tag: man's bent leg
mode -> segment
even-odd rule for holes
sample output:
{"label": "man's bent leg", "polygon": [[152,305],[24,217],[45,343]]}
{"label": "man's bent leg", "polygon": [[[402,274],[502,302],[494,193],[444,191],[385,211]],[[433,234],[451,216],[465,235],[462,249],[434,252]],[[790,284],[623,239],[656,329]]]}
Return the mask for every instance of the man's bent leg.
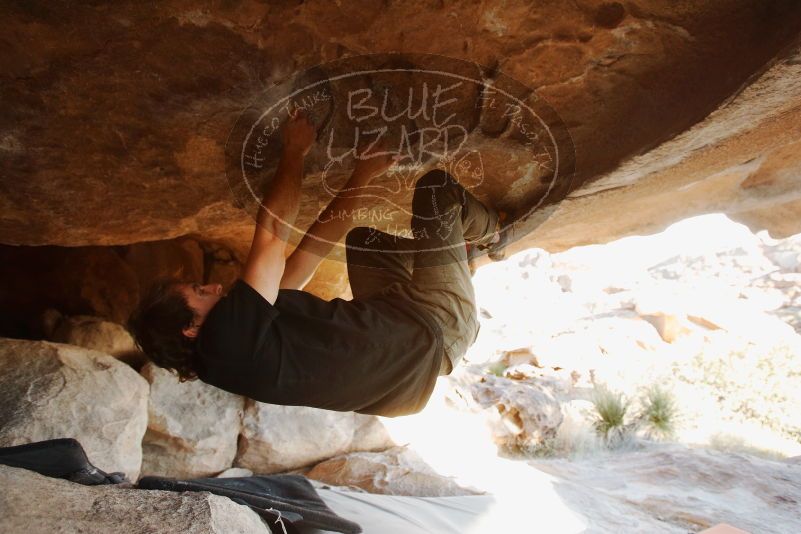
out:
{"label": "man's bent leg", "polygon": [[426,174],[417,182],[413,199],[412,229],[415,239],[414,267],[412,273],[413,287],[418,290],[415,299],[426,307],[439,323],[443,333],[448,366],[440,374],[449,374],[475,340],[479,327],[476,311],[475,298],[465,247],[465,239],[478,244],[492,239],[498,219],[497,213],[487,208],[444,171],[435,170]]}
{"label": "man's bent leg", "polygon": [[352,292],[354,298],[364,298],[382,290],[396,282],[407,283],[412,280],[413,255],[410,251],[410,240],[405,238],[391,235],[373,228],[363,227],[357,227],[348,232],[346,239],[346,255],[348,274]]}
{"label": "man's bent leg", "polygon": [[489,209],[459,184],[447,172],[437,169],[427,173],[416,182],[412,205],[412,230],[417,242],[414,268],[448,265],[466,260],[465,241],[478,244],[488,243],[493,237],[498,221],[498,213]]}

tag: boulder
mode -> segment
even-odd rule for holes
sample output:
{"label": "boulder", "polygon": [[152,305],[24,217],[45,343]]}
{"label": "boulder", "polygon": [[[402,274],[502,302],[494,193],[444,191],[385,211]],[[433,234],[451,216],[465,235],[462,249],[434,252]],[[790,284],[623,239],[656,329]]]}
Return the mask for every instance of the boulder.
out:
{"label": "boulder", "polygon": [[316,481],[319,493],[334,510],[358,520],[366,532],[417,532],[426,526],[430,532],[454,534],[483,534],[487,532],[547,532],[551,534],[642,532],[657,534],[677,534],[698,533],[723,522],[750,533],[787,534],[801,531],[801,517],[796,510],[800,495],[801,465],[769,460],[748,454],[732,454],[674,445],[659,445],[637,450],[621,450],[588,456],[579,460],[547,459],[525,462],[511,462],[497,458],[477,457],[461,471],[475,469],[489,474],[481,486],[491,490],[489,494],[446,497],[424,497],[377,495],[339,487],[327,487]]}
{"label": "boulder", "polygon": [[166,491],[127,489],[114,486],[85,486],[63,480],[45,477],[34,472],[0,465],[0,530],[6,534],[59,533],[107,534],[111,532],[124,532],[130,534],[171,534],[177,532],[191,534],[267,534],[271,532],[255,512],[224,497],[204,492],[170,492]]}
{"label": "boulder", "polygon": [[764,254],[777,266],[783,271],[790,272],[801,272],[801,236],[797,235],[787,239],[774,242],[767,240],[764,247]]}
{"label": "boulder", "polygon": [[664,341],[668,343],[672,343],[678,338],[691,332],[685,325],[684,318],[674,314],[661,312],[650,314],[643,314],[641,317],[653,326]]}
{"label": "boulder", "polygon": [[65,315],[91,315],[121,324],[125,322],[138,301],[139,293],[136,275],[112,247],[13,247],[0,245],[0,279],[14,282],[4,284],[0,294],[0,336],[41,339],[46,337],[46,329],[41,325],[43,313],[50,307]]}
{"label": "boulder", "polygon": [[503,366],[508,367],[524,364],[528,364],[536,366],[540,365],[536,355],[533,354],[530,347],[523,347],[504,351],[503,350],[500,362]]}
{"label": "boulder", "polygon": [[175,239],[137,243],[123,248],[121,255],[123,259],[130,267],[136,275],[141,293],[145,291],[156,279],[167,277],[175,277],[200,283],[204,282],[204,252],[197,240],[182,237]]}
{"label": "boulder", "polygon": [[149,363],[142,369],[142,374],[150,384],[150,394],[148,406],[148,427],[142,444],[143,452],[142,474],[187,478],[212,476],[230,467],[235,457],[245,399],[197,380],[181,383],[173,373]]}
{"label": "boulder", "polygon": [[[499,362],[511,367],[529,364],[540,369],[540,375],[554,376],[566,374],[575,385],[590,386],[594,379],[599,377],[599,371],[608,371],[617,366],[648,365],[653,351],[665,344],[653,326],[630,310],[618,309],[613,311],[588,315],[579,314],[565,315],[561,326],[554,322],[556,328],[550,329],[547,323],[520,321],[516,324],[510,321],[486,330],[486,336],[496,344],[497,349],[514,348],[501,353]],[[551,311],[551,302],[544,302],[535,314]],[[528,345],[518,348],[507,344],[522,342]],[[604,297],[598,297],[602,307]],[[552,315],[556,316],[560,311],[554,311]],[[566,304],[559,309],[568,308]]]}
{"label": "boulder", "polygon": [[142,461],[141,443],[147,424],[148,383],[130,367],[103,353],[69,345],[38,341],[0,339],[0,446],[10,446],[56,438],[75,438],[82,444],[91,462],[106,472],[123,471],[132,481],[138,478]]}
{"label": "boulder", "polygon": [[538,446],[554,436],[561,423],[563,418],[556,392],[550,385],[536,379],[518,380],[482,373],[480,368],[468,368],[453,379],[459,381],[456,387],[470,395],[469,407],[482,409],[487,416],[493,439],[498,446],[505,449],[515,449]]}
{"label": "boulder", "polygon": [[801,529],[801,517],[797,512],[797,505],[801,500],[801,465],[767,459],[747,454],[738,454],[673,445],[651,446],[643,450],[625,451],[570,460],[561,459],[530,461],[530,466],[550,474],[548,485],[557,488],[558,499],[583,517],[586,530],[596,532],[620,531],[625,532],[698,532],[724,521],[748,532],[784,533],[797,532]]}
{"label": "boulder", "polygon": [[105,353],[126,362],[141,361],[141,354],[136,347],[133,339],[129,332],[121,325],[92,316],[79,316],[64,317],[58,324],[49,338],[50,341],[74,345]]}
{"label": "boulder", "polygon": [[466,495],[482,493],[461,487],[451,478],[440,475],[428,465],[409,447],[395,447],[382,452],[355,452],[343,455],[321,462],[303,475],[316,480],[338,486],[355,486],[372,493],[395,495],[411,495],[423,497]]}
{"label": "boulder", "polygon": [[231,467],[215,476],[218,478],[228,478],[249,477],[254,475],[254,473],[248,469]]}
{"label": "boulder", "polygon": [[274,473],[306,466],[347,452],[385,449],[395,445],[378,417],[350,412],[339,412],[299,406],[284,406],[248,401],[245,411],[239,449],[235,465],[260,474]]}
{"label": "boulder", "polygon": [[[604,174],[574,191],[545,222],[525,238],[511,247],[510,252],[536,245],[552,250],[560,250],[579,245],[607,242],[631,235],[643,235],[661,231],[671,223],[699,214],[720,212],[747,225],[754,231],[767,229],[772,236],[786,237],[801,231],[796,178],[801,167],[801,132],[798,127],[801,121],[801,49],[796,42],[767,63],[766,67],[694,126],[667,138],[655,148],[624,160],[612,171]],[[791,266],[795,259],[788,258],[784,264]]]}
{"label": "boulder", "polygon": [[[798,204],[790,188],[797,164],[799,67],[793,56],[778,55],[793,43],[801,26],[801,6],[791,1],[742,0],[734,10],[728,3],[705,2],[655,3],[650,1],[545,3],[532,10],[528,2],[505,3],[503,7],[472,4],[421,9],[417,4],[370,5],[315,1],[298,6],[250,4],[237,10],[224,3],[201,9],[172,0],[144,12],[121,5],[100,9],[92,5],[44,10],[9,7],[0,25],[4,34],[17,36],[8,44],[6,67],[9,79],[4,101],[10,112],[0,120],[0,149],[7,159],[4,194],[0,199],[0,242],[9,244],[118,245],[190,235],[222,242],[241,253],[249,244],[254,222],[234,199],[226,179],[226,140],[240,112],[271,86],[324,63],[361,54],[403,50],[413,42],[420,51],[484,66],[471,72],[502,83],[501,73],[536,91],[568,128],[565,136],[575,148],[575,169],[523,233],[545,220],[519,247],[542,246],[553,250],[653,230],[679,218],[706,211],[728,211],[747,221],[783,232],[798,231]],[[536,198],[544,185],[509,120],[474,110],[491,110],[474,95],[459,100],[459,115],[469,122],[469,148],[480,152],[488,170],[484,193],[494,202],[514,210]],[[327,198],[321,187],[321,142],[311,155],[298,224],[307,228]],[[319,291],[333,292],[345,269],[340,262],[320,271]],[[647,152],[709,116],[703,124],[679,142]],[[330,109],[340,116],[348,101],[337,93]],[[402,63],[410,68],[427,67],[426,60],[410,59]],[[264,170],[273,171],[277,162],[271,156]],[[773,61],[773,68],[760,79],[759,75]],[[577,193],[564,201],[569,188]],[[720,105],[725,113],[710,114]]]}

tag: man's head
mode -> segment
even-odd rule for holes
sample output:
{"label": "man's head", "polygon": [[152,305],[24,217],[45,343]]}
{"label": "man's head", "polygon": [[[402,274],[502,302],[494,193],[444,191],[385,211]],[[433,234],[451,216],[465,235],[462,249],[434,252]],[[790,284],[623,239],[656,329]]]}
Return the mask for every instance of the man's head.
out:
{"label": "man's head", "polygon": [[197,283],[182,282],[171,285],[172,289],[183,296],[188,306],[193,311],[193,320],[191,325],[182,329],[182,334],[187,337],[193,339],[197,336],[199,329],[207,315],[222,296],[222,284],[213,284],[201,285]]}
{"label": "man's head", "polygon": [[207,315],[222,296],[222,286],[218,284],[205,285],[173,279],[163,279],[155,283],[141,300],[128,322],[127,326],[140,348],[154,364],[177,372],[182,381],[196,378],[196,373],[193,362],[194,342]]}

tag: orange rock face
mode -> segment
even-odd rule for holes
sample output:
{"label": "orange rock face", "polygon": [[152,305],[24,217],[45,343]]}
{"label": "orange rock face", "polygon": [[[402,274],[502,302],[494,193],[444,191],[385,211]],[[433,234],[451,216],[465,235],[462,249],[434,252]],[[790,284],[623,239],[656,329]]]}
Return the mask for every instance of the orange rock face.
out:
{"label": "orange rock face", "polygon": [[[743,220],[787,233],[797,231],[801,201],[793,196],[791,169],[798,167],[798,86],[789,78],[798,75],[791,47],[801,27],[801,4],[791,0],[754,0],[686,2],[515,1],[449,5],[443,2],[315,1],[276,5],[247,1],[212,5],[174,0],[146,8],[132,2],[93,6],[32,5],[5,7],[0,18],[3,112],[0,116],[0,243],[26,245],[119,245],[190,235],[203,240],[216,241],[244,254],[254,225],[226,178],[226,144],[239,116],[271,87],[323,63],[377,53],[432,54],[474,65],[474,73],[494,80],[503,76],[529,89],[551,109],[571,144],[571,173],[517,232],[517,248],[535,245],[553,249],[655,230],[681,217],[712,210],[730,211]],[[543,188],[543,173],[533,172],[518,148],[526,141],[503,117],[493,117],[478,105],[478,114],[465,122],[472,149],[480,150],[486,178],[480,196],[513,211],[529,206]],[[319,154],[311,156],[298,227],[308,227],[327,199],[319,187]],[[318,292],[333,296],[342,292],[343,266],[329,261],[314,284]],[[662,144],[701,122],[696,137]],[[728,116],[722,103],[741,106]],[[472,104],[475,94],[463,94],[461,100]],[[762,83],[760,91],[747,92],[752,83]],[[644,159],[636,157],[660,146]],[[341,97],[331,105],[341,110]]]}

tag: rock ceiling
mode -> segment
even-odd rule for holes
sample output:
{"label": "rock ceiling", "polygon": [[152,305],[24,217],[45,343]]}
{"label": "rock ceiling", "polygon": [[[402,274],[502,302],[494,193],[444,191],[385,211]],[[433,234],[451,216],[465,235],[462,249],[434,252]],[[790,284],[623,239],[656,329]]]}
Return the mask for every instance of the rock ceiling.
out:
{"label": "rock ceiling", "polygon": [[[237,129],[267,95],[331,73],[330,64],[362,64],[358,56],[373,53],[371,67],[400,64],[409,70],[439,67],[506,88],[524,101],[542,103],[537,112],[556,133],[563,173],[516,233],[516,247],[541,246],[552,250],[658,230],[682,217],[721,210],[753,226],[784,234],[801,231],[798,181],[801,172],[801,57],[797,43],[801,22],[801,4],[791,0],[571,2],[544,1],[426,2],[321,1],[269,4],[253,1],[204,3],[173,0],[146,8],[137,3],[73,6],[66,3],[16,4],[0,13],[0,93],[4,108],[0,116],[0,242],[8,245],[117,245],[189,235],[226,244],[240,253],[248,247],[253,221],[230,182],[231,138],[237,141]],[[534,164],[509,116],[491,114],[475,87],[458,88],[458,119],[468,150],[480,153],[484,179],[477,195],[519,215],[536,204],[553,175]],[[328,198],[320,187],[325,147],[321,142],[308,159],[299,227],[308,226]],[[321,140],[341,119],[347,85],[328,83],[330,101],[321,104]],[[375,86],[403,87],[411,81],[391,77],[372,80]],[[276,152],[267,152],[266,175],[274,168]],[[253,180],[256,188],[264,186],[264,177]]]}

